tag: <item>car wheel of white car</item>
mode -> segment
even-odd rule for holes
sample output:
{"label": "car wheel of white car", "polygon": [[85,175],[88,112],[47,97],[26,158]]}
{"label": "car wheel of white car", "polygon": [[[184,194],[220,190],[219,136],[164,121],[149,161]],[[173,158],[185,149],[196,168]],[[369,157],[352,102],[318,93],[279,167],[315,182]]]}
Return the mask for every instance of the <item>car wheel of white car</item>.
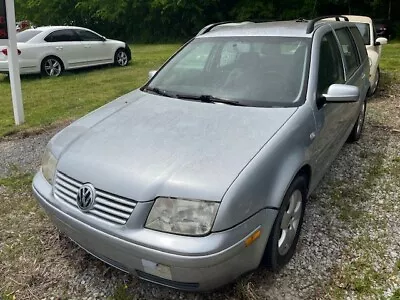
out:
{"label": "car wheel of white car", "polygon": [[46,76],[53,77],[57,77],[62,74],[63,69],[63,65],[60,59],[54,56],[49,56],[51,57],[47,57],[42,61],[41,68],[42,74]]}
{"label": "car wheel of white car", "polygon": [[375,79],[372,89],[369,90],[369,96],[371,96],[375,94],[378,88],[380,80],[380,69],[378,66],[376,73]]}
{"label": "car wheel of white car", "polygon": [[349,136],[348,141],[350,143],[358,141],[361,137],[363,128],[364,127],[366,112],[367,106],[367,102],[368,101],[364,100],[358,117],[357,121],[352,130]]}
{"label": "car wheel of white car", "polygon": [[123,67],[127,66],[129,61],[127,52],[123,49],[118,49],[115,55],[115,62],[114,60],[115,65]]}
{"label": "car wheel of white car", "polygon": [[278,270],[286,264],[292,257],[295,251],[299,237],[304,215],[307,192],[307,178],[303,175],[299,175],[294,180],[290,186],[284,198],[271,232],[264,256],[264,260],[267,266],[274,271]]}

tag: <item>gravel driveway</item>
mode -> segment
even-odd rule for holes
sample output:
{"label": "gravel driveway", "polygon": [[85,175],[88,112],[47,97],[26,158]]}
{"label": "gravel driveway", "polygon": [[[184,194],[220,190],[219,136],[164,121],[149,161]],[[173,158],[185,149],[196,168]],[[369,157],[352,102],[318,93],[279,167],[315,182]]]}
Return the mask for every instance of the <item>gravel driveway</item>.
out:
{"label": "gravel driveway", "polygon": [[[383,90],[379,96],[371,99],[363,138],[356,144],[346,145],[308,203],[302,234],[295,257],[281,272],[275,275],[262,268],[217,292],[206,294],[194,294],[175,291],[140,281],[108,266],[90,256],[59,234],[30,196],[29,186],[20,189],[0,188],[0,198],[9,199],[16,197],[32,204],[30,220],[36,224],[30,233],[32,240],[21,239],[21,246],[38,249],[27,253],[22,249],[17,256],[6,253],[16,240],[17,227],[12,230],[0,227],[0,269],[0,287],[0,295],[16,295],[18,299],[103,299],[110,297],[117,299],[315,299],[342,299],[346,297],[364,299],[382,297],[389,299],[400,293],[400,212],[399,196],[400,164],[400,120],[400,100],[395,96],[399,89],[397,84],[390,89]],[[26,138],[0,141],[0,179],[16,173],[33,173],[38,167],[41,155],[47,142],[59,129]],[[0,218],[4,218],[4,213],[0,208]],[[15,260],[1,262],[1,258]],[[19,218],[19,211],[12,211]],[[2,236],[6,242],[1,242]]]}

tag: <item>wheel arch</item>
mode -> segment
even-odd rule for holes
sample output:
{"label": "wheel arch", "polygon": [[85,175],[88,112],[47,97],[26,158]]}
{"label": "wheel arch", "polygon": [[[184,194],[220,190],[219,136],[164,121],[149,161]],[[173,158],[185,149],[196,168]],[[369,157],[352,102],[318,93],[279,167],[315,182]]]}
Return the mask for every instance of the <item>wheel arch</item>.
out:
{"label": "wheel arch", "polygon": [[56,55],[52,54],[48,54],[44,56],[43,56],[40,62],[40,69],[42,70],[43,63],[45,59],[50,58],[52,57],[57,59],[61,62],[62,70],[66,70],[66,67],[64,62],[63,59]]}

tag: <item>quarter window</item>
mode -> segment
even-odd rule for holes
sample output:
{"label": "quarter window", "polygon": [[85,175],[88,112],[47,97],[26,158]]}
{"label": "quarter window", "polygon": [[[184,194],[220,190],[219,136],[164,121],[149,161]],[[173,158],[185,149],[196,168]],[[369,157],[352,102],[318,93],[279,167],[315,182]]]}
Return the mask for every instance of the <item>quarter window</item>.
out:
{"label": "quarter window", "polygon": [[55,31],[47,36],[44,40],[47,42],[65,42],[78,41],[80,40],[78,36],[76,35],[74,31],[67,29],[69,30],[59,30]]}
{"label": "quarter window", "polygon": [[355,71],[356,71],[360,64],[359,55],[357,49],[357,48],[352,37],[347,29],[348,28],[342,28],[335,31],[339,40],[341,46],[343,50],[346,68],[346,73],[348,77],[352,76]]}
{"label": "quarter window", "polygon": [[330,85],[344,83],[344,74],[343,65],[340,52],[337,41],[332,32],[330,32],[322,38],[320,49],[319,69],[318,78],[318,91],[317,91],[319,95],[326,93]]}

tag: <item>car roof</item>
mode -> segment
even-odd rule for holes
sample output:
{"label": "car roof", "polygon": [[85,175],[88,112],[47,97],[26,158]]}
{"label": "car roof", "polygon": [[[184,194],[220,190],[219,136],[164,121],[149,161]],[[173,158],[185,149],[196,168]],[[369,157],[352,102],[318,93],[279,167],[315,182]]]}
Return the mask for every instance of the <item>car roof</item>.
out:
{"label": "car roof", "polygon": [[35,28],[37,30],[45,31],[54,30],[52,31],[57,30],[74,29],[83,29],[88,30],[85,28],[74,26],[44,26]]}
{"label": "car roof", "polygon": [[[359,23],[357,22],[364,23],[372,23],[372,19],[371,18],[366,16],[352,15],[345,15],[343,16],[348,18],[350,22],[354,22]],[[328,18],[325,20],[334,20],[334,18]]]}
{"label": "car roof", "polygon": [[[246,22],[228,22],[212,24],[205,27],[201,30],[197,36],[197,38],[215,37],[250,36],[268,36],[291,37],[311,38],[316,29],[327,24],[326,19],[320,17],[313,20],[306,20],[302,19],[289,21],[259,22],[244,21]],[[350,24],[347,22],[336,22],[339,23]],[[325,21],[320,22],[321,20]]]}
{"label": "car roof", "polygon": [[233,36],[276,36],[299,37],[311,37],[312,34],[306,34],[307,23],[302,22],[290,21],[279,21],[275,22],[264,22],[260,23],[248,22],[234,23],[222,24],[214,28],[209,32],[199,37],[210,37]]}

